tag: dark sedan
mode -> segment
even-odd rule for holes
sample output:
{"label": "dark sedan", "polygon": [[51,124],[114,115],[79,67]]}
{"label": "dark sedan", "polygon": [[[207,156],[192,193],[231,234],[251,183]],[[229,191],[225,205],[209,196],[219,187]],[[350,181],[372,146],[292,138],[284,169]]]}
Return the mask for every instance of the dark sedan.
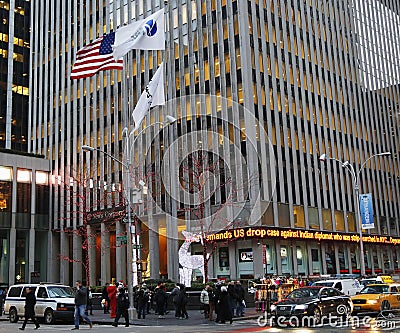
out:
{"label": "dark sedan", "polygon": [[346,317],[350,314],[353,308],[352,299],[334,288],[317,286],[305,287],[293,290],[285,299],[275,303],[271,306],[272,319],[274,324],[279,326],[318,325],[327,320]]}

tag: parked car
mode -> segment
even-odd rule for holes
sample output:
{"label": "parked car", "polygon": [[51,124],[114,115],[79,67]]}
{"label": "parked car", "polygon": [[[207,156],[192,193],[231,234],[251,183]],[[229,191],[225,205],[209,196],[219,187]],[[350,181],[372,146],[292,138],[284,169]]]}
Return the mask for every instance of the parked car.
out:
{"label": "parked car", "polygon": [[51,283],[44,283],[42,284],[20,284],[11,286],[8,291],[5,301],[4,308],[4,314],[9,316],[10,322],[15,323],[19,320],[19,318],[24,316],[24,308],[26,295],[25,288],[28,287],[34,292],[37,300],[35,307],[35,313],[37,318],[43,318],[45,324],[50,324],[57,320],[73,320],[74,310],[74,290],[69,286]]}
{"label": "parked car", "polygon": [[359,294],[352,296],[352,300],[354,305],[354,309],[353,314],[356,314],[360,312],[379,312],[396,308],[400,308],[400,284],[381,284],[370,284],[365,287],[361,290]]}
{"label": "parked car", "polygon": [[316,325],[320,324],[324,317],[333,316],[347,316],[352,312],[353,306],[351,298],[332,287],[312,286],[296,289],[294,290],[284,299],[271,305],[272,318],[274,323],[279,325],[287,319],[292,325],[293,321],[292,318],[297,318],[299,323],[307,325],[311,324]]}
{"label": "parked car", "polygon": [[318,286],[322,286],[335,288],[337,289],[346,295],[351,295],[349,296],[355,295],[363,289],[360,285],[358,280],[354,279],[346,279],[342,280],[338,279],[333,279],[331,280],[324,280],[318,281],[313,283],[313,285]]}

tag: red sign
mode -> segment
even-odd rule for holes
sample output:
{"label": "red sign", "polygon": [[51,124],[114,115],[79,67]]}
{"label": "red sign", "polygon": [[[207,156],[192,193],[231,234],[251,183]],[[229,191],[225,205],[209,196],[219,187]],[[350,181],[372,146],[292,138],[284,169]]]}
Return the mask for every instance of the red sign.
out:
{"label": "red sign", "polygon": [[382,271],[382,269],[375,269],[375,273],[381,273]]}
{"label": "red sign", "polygon": [[347,269],[342,269],[341,268],[340,273],[349,273],[349,270]]}
{"label": "red sign", "polygon": [[352,272],[355,273],[360,273],[360,269],[353,269]]}
{"label": "red sign", "polygon": [[265,266],[266,262],[266,245],[264,245],[262,246],[263,252],[263,263]]}

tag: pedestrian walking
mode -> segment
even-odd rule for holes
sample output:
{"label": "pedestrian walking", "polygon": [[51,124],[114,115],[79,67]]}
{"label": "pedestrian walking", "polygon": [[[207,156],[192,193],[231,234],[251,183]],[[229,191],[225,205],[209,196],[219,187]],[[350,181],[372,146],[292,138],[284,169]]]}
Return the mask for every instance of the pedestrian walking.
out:
{"label": "pedestrian walking", "polygon": [[129,318],[128,311],[130,304],[129,299],[127,296],[123,287],[120,287],[118,290],[117,303],[117,307],[116,316],[114,321],[115,322],[111,325],[117,328],[120,317],[123,316],[125,320],[125,327],[129,327]]}
{"label": "pedestrian walking", "polygon": [[210,305],[209,304],[209,292],[208,294],[209,285],[207,284],[201,292],[200,297],[200,302],[202,305],[202,309],[204,314],[204,318],[207,319],[209,318]]}
{"label": "pedestrian walking", "polygon": [[188,319],[189,317],[186,308],[186,306],[188,302],[188,296],[186,292],[186,289],[184,285],[181,285],[180,288],[178,303],[178,306],[180,315],[180,319]]}
{"label": "pedestrian walking", "polygon": [[85,313],[87,315],[93,315],[93,310],[92,297],[92,293],[90,287],[90,285],[87,289],[87,303]]}
{"label": "pedestrian walking", "polygon": [[79,328],[79,321],[80,317],[89,324],[90,328],[92,328],[92,323],[88,316],[85,314],[85,310],[87,302],[87,289],[83,286],[81,281],[77,279],[76,284],[76,288],[75,301],[74,322],[75,327],[71,329],[74,330],[78,330]]}
{"label": "pedestrian walking", "polygon": [[232,314],[232,317],[234,317],[235,313],[237,298],[237,296],[235,292],[235,285],[234,281],[231,281],[228,283],[227,290],[229,297],[228,296],[229,304]]}
{"label": "pedestrian walking", "polygon": [[144,320],[146,316],[147,305],[148,301],[148,293],[143,287],[139,287],[139,288],[136,294],[137,304],[137,311],[138,319],[140,319],[143,317]]}
{"label": "pedestrian walking", "polygon": [[104,314],[109,314],[110,306],[110,300],[108,294],[107,289],[109,285],[107,282],[102,291],[102,300],[101,302],[103,306]]}
{"label": "pedestrian walking", "polygon": [[211,286],[209,286],[207,292],[208,290],[209,300],[209,320],[212,321],[213,321],[213,315],[215,308],[217,299],[215,291]]}
{"label": "pedestrian walking", "polygon": [[35,314],[35,310],[36,298],[34,294],[34,293],[30,287],[26,287],[25,289],[26,297],[25,304],[25,308],[24,321],[22,327],[18,328],[21,330],[24,330],[26,326],[29,319],[33,320],[32,321],[35,325],[35,329],[38,329],[40,326],[36,318]]}
{"label": "pedestrian walking", "polygon": [[176,284],[170,295],[172,297],[175,310],[175,318],[180,318],[179,298],[180,296],[180,286],[177,284]]}
{"label": "pedestrian walking", "polygon": [[154,296],[154,300],[156,304],[156,311],[159,315],[160,320],[161,319],[164,319],[165,311],[166,310],[165,307],[167,297],[168,297],[165,290],[165,285],[161,284],[156,290]]}
{"label": "pedestrian walking", "polygon": [[221,292],[219,296],[218,307],[219,308],[218,313],[219,319],[222,324],[225,324],[226,321],[229,321],[232,325],[232,314],[230,297],[226,286],[222,286],[221,288]]}
{"label": "pedestrian walking", "polygon": [[240,282],[241,281],[237,281],[235,285],[236,303],[236,316],[239,317],[241,316],[242,317],[244,316],[245,308],[244,302],[245,298],[245,291],[243,287]]}

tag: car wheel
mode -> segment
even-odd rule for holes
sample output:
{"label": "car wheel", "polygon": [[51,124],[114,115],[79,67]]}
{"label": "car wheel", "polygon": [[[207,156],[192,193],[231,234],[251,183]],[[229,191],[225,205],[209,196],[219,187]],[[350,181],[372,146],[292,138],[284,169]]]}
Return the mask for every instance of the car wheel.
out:
{"label": "car wheel", "polygon": [[17,310],[15,308],[11,308],[13,309],[10,309],[9,314],[9,319],[11,323],[17,323],[19,319],[18,315],[17,314]]}
{"label": "car wheel", "polygon": [[311,314],[312,317],[314,322],[313,324],[316,325],[320,324],[321,320],[321,310],[317,307],[316,307],[312,309]]}
{"label": "car wheel", "polygon": [[54,314],[52,310],[51,309],[47,309],[44,314],[44,323],[47,324],[52,324],[54,321]]}

